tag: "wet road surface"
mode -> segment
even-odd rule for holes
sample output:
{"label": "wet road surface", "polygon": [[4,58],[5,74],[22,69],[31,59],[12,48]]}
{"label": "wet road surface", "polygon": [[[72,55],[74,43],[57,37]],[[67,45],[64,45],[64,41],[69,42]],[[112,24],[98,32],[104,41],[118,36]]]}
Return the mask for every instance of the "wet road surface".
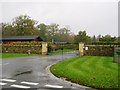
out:
{"label": "wet road surface", "polygon": [[90,90],[90,88],[74,84],[71,83],[61,79],[59,79],[52,75],[49,71],[49,69],[50,65],[51,65],[65,59],[73,57],[77,55],[77,52],[75,51],[73,52],[72,52],[61,54],[53,55],[41,56],[37,56],[21,57],[5,59],[2,59],[2,64],[0,64],[1,67],[2,65],[2,76],[0,80],[0,86],[2,86],[2,90],[19,90],[23,89],[32,90],[84,90],[88,89]]}

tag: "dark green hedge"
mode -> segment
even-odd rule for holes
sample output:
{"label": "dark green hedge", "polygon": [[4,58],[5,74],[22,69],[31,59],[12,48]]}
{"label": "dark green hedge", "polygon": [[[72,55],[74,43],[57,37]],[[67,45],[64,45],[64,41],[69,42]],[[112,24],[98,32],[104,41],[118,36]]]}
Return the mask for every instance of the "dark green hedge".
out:
{"label": "dark green hedge", "polygon": [[114,46],[106,46],[102,45],[104,46],[95,45],[91,46],[93,45],[89,46],[88,44],[87,48],[88,46],[88,50],[84,50],[84,55],[93,56],[114,56]]}
{"label": "dark green hedge", "polygon": [[30,52],[32,54],[41,54],[42,50],[42,45],[4,45],[3,43],[2,48],[2,52],[5,53],[3,52],[8,53],[26,53]]}

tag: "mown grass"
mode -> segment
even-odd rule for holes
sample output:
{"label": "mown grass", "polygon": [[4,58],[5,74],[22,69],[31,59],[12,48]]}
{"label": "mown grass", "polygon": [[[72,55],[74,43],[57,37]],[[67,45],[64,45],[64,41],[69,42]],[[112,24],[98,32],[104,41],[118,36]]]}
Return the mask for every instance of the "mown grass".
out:
{"label": "mown grass", "polygon": [[16,57],[29,56],[34,56],[38,54],[28,54],[16,53],[0,53],[0,58],[12,58]]}
{"label": "mown grass", "polygon": [[57,54],[59,53],[70,52],[74,50],[70,49],[64,49],[62,50],[57,50],[47,53],[50,54]]}
{"label": "mown grass", "polygon": [[66,79],[79,84],[92,87],[97,88],[118,88],[118,64],[114,63],[113,64],[113,59],[112,57],[98,56],[84,56],[82,57],[78,56],[76,57],[62,61],[52,66],[51,67],[50,69],[53,74],[58,77],[66,78]]}

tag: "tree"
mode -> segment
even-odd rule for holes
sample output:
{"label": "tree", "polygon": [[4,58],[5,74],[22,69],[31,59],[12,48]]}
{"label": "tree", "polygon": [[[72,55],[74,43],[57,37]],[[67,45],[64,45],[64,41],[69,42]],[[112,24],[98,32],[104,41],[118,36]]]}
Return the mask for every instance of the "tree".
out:
{"label": "tree", "polygon": [[47,35],[46,34],[47,41],[52,42],[50,41],[54,42],[52,41],[59,42],[73,42],[73,35],[69,34],[71,33],[69,28],[66,27],[60,28],[58,24],[52,23],[54,24],[47,25],[47,27],[46,31]]}
{"label": "tree", "polygon": [[112,37],[111,35],[104,35],[106,36],[102,36],[99,40],[99,42],[106,43],[114,43],[116,41],[116,37]]}
{"label": "tree", "polygon": [[19,16],[14,18],[12,23],[12,27],[13,26],[16,31],[17,29],[17,35],[36,35],[37,34],[38,36],[39,32],[35,26],[37,23],[38,22],[32,19],[27,15],[21,15]]}
{"label": "tree", "polygon": [[40,31],[40,37],[44,40],[42,41],[47,41],[47,25],[46,25],[43,23],[39,24],[37,27]]}
{"label": "tree", "polygon": [[16,17],[15,17],[11,23],[12,24],[1,23],[2,28],[1,32],[2,31],[3,36],[10,36],[25,35],[40,35],[41,38],[45,41],[52,42],[50,41],[61,42],[73,42],[74,35],[72,34],[71,33],[69,28],[67,27],[60,28],[58,24],[54,23],[50,24],[51,25],[46,25],[43,23],[42,23],[38,25],[37,24],[38,22],[34,20],[30,17],[27,15],[21,15]]}
{"label": "tree", "polygon": [[94,43],[98,41],[97,40],[95,36],[95,34],[92,38],[92,42]]}
{"label": "tree", "polygon": [[76,35],[74,39],[75,41],[75,43],[83,42],[84,43],[90,43],[91,42],[91,38],[87,35],[86,31],[81,31],[77,34],[79,35]]}
{"label": "tree", "polygon": [[73,42],[73,37],[70,31],[67,27],[63,27],[65,28],[60,28],[59,33],[59,37],[61,38],[59,38],[61,42]]}
{"label": "tree", "polygon": [[120,43],[120,35],[117,39],[117,43]]}
{"label": "tree", "polygon": [[17,34],[17,32],[11,24],[6,23],[2,23],[2,36],[12,36]]}
{"label": "tree", "polygon": [[59,37],[58,39],[59,28],[59,25],[54,23],[53,24],[47,25],[47,41],[58,41]]}
{"label": "tree", "polygon": [[101,35],[99,34],[96,39],[96,42],[100,42],[99,41],[101,37]]}

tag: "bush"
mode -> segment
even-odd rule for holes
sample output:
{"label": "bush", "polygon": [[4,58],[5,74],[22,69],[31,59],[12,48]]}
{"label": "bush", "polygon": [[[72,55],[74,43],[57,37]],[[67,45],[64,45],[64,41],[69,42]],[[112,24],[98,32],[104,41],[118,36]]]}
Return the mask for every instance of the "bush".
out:
{"label": "bush", "polygon": [[93,45],[89,46],[91,45],[86,45],[88,48],[88,50],[84,50],[84,55],[93,56],[114,56],[114,46],[108,46],[100,45],[102,46],[98,45]]}
{"label": "bush", "polygon": [[42,52],[42,47],[41,43],[36,42],[32,43],[34,42],[28,43],[29,42],[25,42],[23,43],[17,43],[7,44],[3,44],[2,47],[2,52],[5,53],[3,52],[8,53],[29,53],[30,52],[32,54],[41,54]]}

